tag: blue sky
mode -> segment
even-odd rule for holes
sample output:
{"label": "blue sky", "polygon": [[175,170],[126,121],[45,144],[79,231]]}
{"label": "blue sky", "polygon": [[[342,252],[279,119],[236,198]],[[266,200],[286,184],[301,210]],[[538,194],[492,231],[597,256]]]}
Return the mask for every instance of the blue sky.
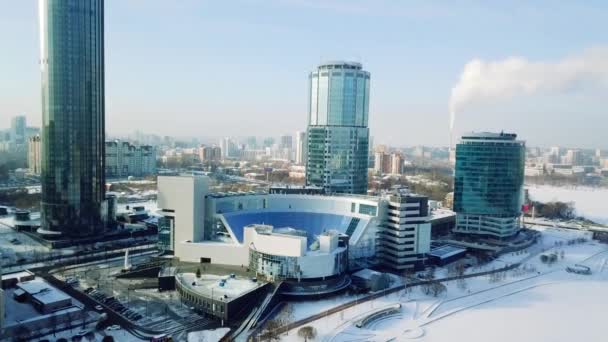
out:
{"label": "blue sky", "polygon": [[[394,1],[268,0],[264,1],[126,0],[106,0],[106,124],[108,133],[128,133],[137,128],[146,132],[178,136],[277,135],[304,129],[306,124],[307,75],[320,61],[340,59],[360,61],[372,75],[370,125],[375,141],[399,145],[448,145],[448,103],[451,89],[457,82],[466,63],[477,57],[485,61],[499,61],[514,55],[540,62],[556,62],[594,47],[608,45],[608,4],[604,1],[569,2],[545,1],[478,2],[472,1]],[[519,94],[465,106],[458,114],[455,133],[474,130],[507,130],[516,132],[531,145],[608,146],[604,137],[608,123],[605,101],[606,88],[593,86],[566,93]],[[8,125],[11,116],[23,112],[34,125],[40,123],[37,0],[0,0],[0,122],[0,127]]]}

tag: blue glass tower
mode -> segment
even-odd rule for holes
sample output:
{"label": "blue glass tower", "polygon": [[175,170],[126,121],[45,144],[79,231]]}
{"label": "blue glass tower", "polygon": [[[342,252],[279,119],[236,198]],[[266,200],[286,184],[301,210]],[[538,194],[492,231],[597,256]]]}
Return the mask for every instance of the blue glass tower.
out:
{"label": "blue glass tower", "polygon": [[364,194],[367,190],[367,173],[369,134],[368,121],[370,78],[369,72],[362,70],[361,64],[349,62],[329,62],[321,65],[309,75],[310,84],[308,126],[307,134],[308,140],[308,153],[306,167],[306,184],[323,187],[327,193],[347,193]]}
{"label": "blue glass tower", "polygon": [[42,101],[42,151],[41,156],[42,208],[41,232],[53,232],[73,236],[84,236],[101,232],[104,227],[102,211],[104,196],[104,114],[105,110],[104,93],[104,0],[39,0],[41,43]]}
{"label": "blue glass tower", "polygon": [[513,236],[519,229],[518,219],[521,213],[521,207],[523,199],[523,191],[525,156],[525,142],[516,140],[516,134],[502,133],[474,133],[463,136],[460,142],[456,147],[456,159],[454,189],[454,210],[457,214],[456,233],[476,234],[488,237],[501,239]]}

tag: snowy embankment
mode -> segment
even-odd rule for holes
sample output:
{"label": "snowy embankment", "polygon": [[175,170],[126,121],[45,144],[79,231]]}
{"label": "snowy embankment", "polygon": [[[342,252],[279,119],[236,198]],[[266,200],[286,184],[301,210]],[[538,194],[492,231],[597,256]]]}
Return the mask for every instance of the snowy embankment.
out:
{"label": "snowy embankment", "polygon": [[529,195],[532,200],[543,202],[557,201],[574,203],[577,215],[582,216],[595,222],[603,224],[608,224],[608,188],[576,187],[569,186],[559,187],[543,185],[530,185],[525,187],[529,190]]}
{"label": "snowy embankment", "polygon": [[[419,286],[367,302],[309,323],[319,333],[316,340],[336,342],[357,341],[427,341],[466,340],[471,342],[496,341],[603,341],[603,320],[608,301],[605,290],[608,286],[608,245],[590,239],[589,232],[542,227],[537,227],[542,234],[539,244],[525,253],[515,253],[503,256],[505,260],[494,260],[490,266],[497,267],[513,261],[523,262],[520,268],[496,274],[443,283],[446,290],[438,296],[425,295]],[[396,303],[401,303],[401,313],[380,318],[361,328],[356,327],[357,322],[379,308]],[[591,268],[592,275],[579,275],[567,272],[566,267],[581,263]],[[542,262],[538,255],[543,251],[556,253],[559,257],[555,263],[550,265]],[[300,341],[297,328],[281,336],[282,341]]]}

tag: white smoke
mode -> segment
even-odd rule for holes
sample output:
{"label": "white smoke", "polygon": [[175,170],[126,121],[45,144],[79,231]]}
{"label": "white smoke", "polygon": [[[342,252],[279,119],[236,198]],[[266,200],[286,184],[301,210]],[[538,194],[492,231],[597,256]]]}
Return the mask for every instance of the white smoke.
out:
{"label": "white smoke", "polygon": [[498,61],[484,61],[476,58],[466,64],[458,82],[452,89],[449,103],[450,119],[450,132],[454,130],[455,116],[465,105],[484,100],[499,100],[519,95],[548,94],[559,94],[589,87],[608,85],[608,47],[597,47],[583,51],[581,54],[568,57],[561,60],[549,62],[538,62],[519,57],[512,57]]}

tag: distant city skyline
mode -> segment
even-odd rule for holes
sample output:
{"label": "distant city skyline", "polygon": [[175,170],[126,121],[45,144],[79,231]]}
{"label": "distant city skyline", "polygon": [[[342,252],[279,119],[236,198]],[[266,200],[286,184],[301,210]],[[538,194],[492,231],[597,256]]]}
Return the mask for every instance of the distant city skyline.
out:
{"label": "distant city skyline", "polygon": [[[320,62],[339,59],[362,62],[373,75],[370,106],[370,132],[378,144],[448,146],[449,104],[457,106],[454,142],[466,131],[514,131],[531,146],[608,147],[608,143],[603,137],[608,120],[602,100],[608,83],[607,21],[608,6],[601,2],[580,4],[555,2],[451,5],[444,4],[349,1],[240,1],[228,3],[181,2],[177,4],[157,0],[141,1],[106,1],[106,125],[108,134],[126,134],[138,129],[144,132],[178,137],[273,136],[304,130],[306,126],[307,86],[306,73]],[[26,115],[29,126],[41,126],[38,28],[36,0],[0,3],[0,39],[6,52],[0,65],[0,127],[9,127],[11,118],[21,114]]]}

